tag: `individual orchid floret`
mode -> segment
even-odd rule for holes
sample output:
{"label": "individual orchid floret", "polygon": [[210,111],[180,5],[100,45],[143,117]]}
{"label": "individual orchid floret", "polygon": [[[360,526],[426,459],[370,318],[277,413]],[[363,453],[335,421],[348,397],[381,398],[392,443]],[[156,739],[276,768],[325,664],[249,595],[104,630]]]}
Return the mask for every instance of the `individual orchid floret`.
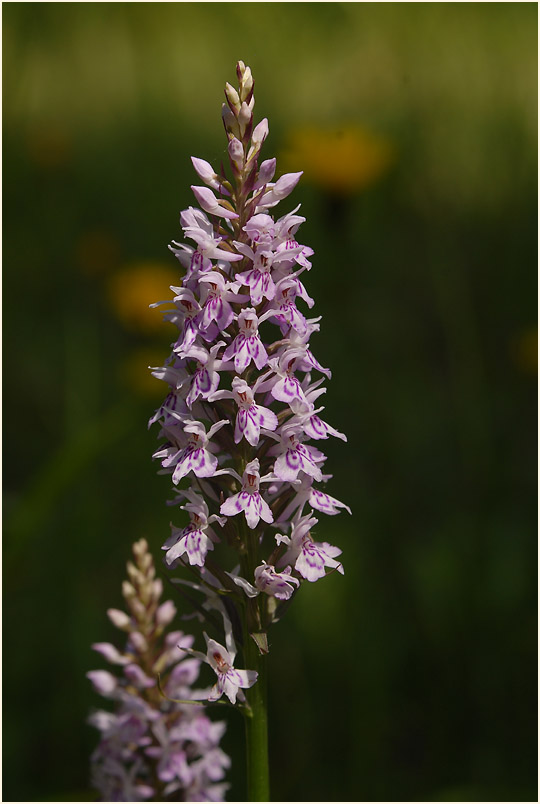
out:
{"label": "individual orchid floret", "polygon": [[257,248],[255,253],[249,246],[235,241],[235,245],[238,251],[252,261],[253,265],[251,269],[235,275],[235,280],[249,287],[251,302],[254,305],[259,305],[264,297],[268,300],[273,299],[275,294],[275,284],[272,278],[271,273],[272,264],[274,255],[272,251],[264,248]]}
{"label": "individual orchid floret", "polygon": [[169,566],[180,557],[186,554],[191,565],[203,566],[208,550],[214,550],[213,543],[219,540],[211,527],[212,523],[218,522],[222,527],[226,519],[215,514],[209,515],[208,507],[204,499],[191,490],[183,490],[183,495],[188,497],[190,501],[183,507],[190,512],[190,524],[182,530],[171,525],[172,531],[171,536],[161,548],[167,551],[165,558]]}
{"label": "individual orchid floret", "polygon": [[190,266],[190,272],[186,279],[191,279],[191,274],[195,272],[204,273],[212,268],[208,260],[220,260],[228,263],[238,261],[241,256],[223,247],[221,238],[216,238],[200,230],[193,229],[186,233],[187,236],[193,239],[197,242],[197,247],[195,251],[192,255]]}
{"label": "individual orchid floret", "polygon": [[293,260],[303,268],[310,270],[312,265],[309,259],[314,253],[313,249],[307,246],[300,246],[295,237],[297,231],[299,227],[306,219],[302,216],[295,214],[299,207],[276,221],[274,246],[278,252],[283,251],[288,252],[291,259],[288,267],[292,266]]}
{"label": "individual orchid floret", "polygon": [[321,512],[330,515],[335,515],[341,512],[339,509],[343,509],[352,515],[352,512],[350,507],[333,497],[318,489],[311,488],[309,498],[309,503],[312,507]]}
{"label": "individual orchid floret", "polygon": [[290,273],[290,268],[285,266],[292,261],[287,257],[295,257],[300,251],[302,247],[298,246],[287,250],[277,251],[274,261],[276,265],[275,282],[276,280],[276,295],[282,293],[282,302],[284,298],[282,291],[285,281],[295,287],[296,296],[300,297],[307,305],[310,309],[314,306],[314,302],[313,298],[309,296],[305,287],[298,277],[305,269],[302,267],[297,268],[294,273]]}
{"label": "individual orchid floret", "polygon": [[[225,419],[215,423],[207,433],[203,424],[198,421],[192,420],[185,423],[181,429],[177,427],[163,427],[163,433],[170,438],[170,444],[154,453],[154,458],[162,458],[162,466],[167,469],[174,467],[173,474],[173,483],[177,484],[181,478],[186,476],[191,470],[198,477],[210,477],[215,473],[218,465],[218,458],[210,452],[211,447],[210,440],[215,433],[229,422]],[[188,441],[184,447],[181,442]]]}
{"label": "individual orchid floret", "polygon": [[[279,281],[275,288],[275,295],[273,303],[273,309],[274,315],[279,323],[283,335],[286,335],[291,327],[301,336],[306,334],[307,330],[307,323],[305,318],[301,312],[297,309],[295,302],[296,296],[299,295],[299,284],[297,278],[290,276]],[[312,300],[308,297],[309,300],[312,304]]]}
{"label": "individual orchid floret", "polygon": [[182,354],[185,357],[194,359],[198,362],[194,373],[190,378],[190,389],[186,397],[186,403],[191,410],[195,400],[199,398],[206,399],[215,392],[219,384],[219,370],[221,367],[221,360],[217,360],[217,354],[220,348],[225,345],[225,341],[220,341],[211,347],[210,352],[202,346],[194,344]]}
{"label": "individual orchid floret", "polygon": [[208,217],[204,212],[196,207],[190,206],[188,208],[180,213],[180,222],[186,236],[191,237],[192,232],[202,232],[208,236],[212,237],[214,233],[213,226]]}
{"label": "individual orchid floret", "polygon": [[249,528],[254,529],[261,519],[268,523],[273,522],[273,515],[268,505],[259,492],[259,485],[261,481],[259,472],[260,464],[257,458],[246,465],[242,480],[242,490],[228,498],[220,507],[220,514],[231,517],[244,511],[246,519]]}
{"label": "individual orchid floret", "polygon": [[179,457],[172,479],[175,484],[191,471],[198,477],[208,477],[213,475],[217,469],[218,459],[208,449],[210,440],[215,433],[229,422],[224,419],[212,425],[207,434],[203,424],[197,421],[188,422],[184,426],[184,432],[188,437],[188,443],[185,449]]}
{"label": "individual orchid floret", "polygon": [[237,444],[243,436],[252,446],[257,446],[260,439],[261,427],[271,431],[277,430],[278,422],[277,415],[268,408],[261,405],[255,404],[253,392],[247,383],[239,377],[234,377],[232,385],[232,392],[239,408],[235,425],[234,439]]}
{"label": "individual orchid floret", "polygon": [[277,533],[276,540],[278,544],[284,543],[288,548],[285,554],[281,557],[279,564],[291,564],[306,580],[313,582],[325,576],[325,566],[344,574],[343,565],[334,559],[343,552],[338,548],[327,543],[318,543],[313,541],[309,529],[319,521],[309,515],[298,520],[293,524],[291,538]]}
{"label": "individual orchid floret", "polygon": [[234,313],[231,304],[246,301],[248,297],[236,292],[238,288],[237,283],[226,282],[222,274],[212,271],[200,277],[202,313],[200,315],[200,325],[205,330],[210,330],[211,326],[216,326],[216,333],[225,331],[233,321]]}
{"label": "individual orchid floret", "polygon": [[165,558],[167,565],[170,566],[186,553],[188,560],[191,565],[203,566],[207,555],[208,551],[214,549],[213,542],[207,533],[205,533],[205,527],[192,520],[190,524],[185,528],[181,529],[171,525],[171,536],[164,544],[162,548],[167,551]]}
{"label": "individual orchid floret", "polygon": [[201,208],[210,214],[226,218],[230,220],[238,218],[238,214],[228,207],[224,205],[228,203],[218,200],[210,189],[206,187],[190,186]]}
{"label": "individual orchid floret", "polygon": [[192,255],[189,266],[190,271],[186,278],[190,279],[192,272],[205,272],[213,267],[207,262],[211,259],[218,259],[227,262],[232,262],[240,260],[241,256],[234,252],[223,236],[217,236],[212,224],[204,213],[196,208],[191,207],[182,213],[180,218],[185,236],[197,242],[197,249]]}
{"label": "individual orchid floret", "polygon": [[206,658],[201,654],[205,661],[210,665],[217,675],[217,680],[208,697],[208,701],[217,701],[224,693],[233,705],[238,697],[242,701],[245,696],[241,691],[254,685],[259,674],[252,670],[238,670],[233,667],[234,657],[223,646],[205,634],[207,649]]}
{"label": "individual orchid floret", "polygon": [[[331,516],[339,514],[341,508],[352,514],[350,507],[335,498],[320,490],[313,487],[313,478],[303,473],[300,473],[294,487],[295,491],[295,495],[292,500],[281,513],[277,524],[280,526],[289,522],[294,513],[298,512],[297,516],[302,516],[303,509],[306,503],[316,510]],[[331,475],[323,475],[321,480],[326,481],[331,478]]]}
{"label": "individual orchid floret", "polygon": [[253,264],[252,268],[236,275],[234,280],[239,281],[250,288],[251,303],[258,306],[264,297],[269,301],[274,298],[276,291],[276,286],[272,278],[271,273],[273,266],[281,261],[288,260],[288,254],[271,251],[263,242],[253,251],[248,245],[235,241],[234,245],[240,253],[247,257]]}
{"label": "individual orchid floret", "polygon": [[296,214],[300,208],[300,203],[295,209],[279,218],[275,223],[275,239],[276,245],[281,246],[294,239],[300,225],[306,221],[304,216]]}
{"label": "individual orchid floret", "polygon": [[191,207],[181,215],[185,236],[195,240],[197,248],[173,241],[169,248],[186,270],[182,283],[183,287],[193,292],[197,292],[198,282],[201,275],[213,269],[212,259],[218,259],[230,261],[234,259],[234,252],[229,251],[227,247],[221,248],[222,238],[215,235],[212,225],[205,214],[198,210]]}
{"label": "individual orchid floret", "polygon": [[[274,222],[270,215],[260,213],[251,217],[243,228],[253,243],[262,246],[269,247],[272,245],[274,237]],[[253,253],[250,248],[251,254]]]}
{"label": "individual orchid floret", "polygon": [[255,585],[261,591],[280,600],[288,600],[292,595],[294,591],[294,586],[298,587],[300,584],[299,580],[290,574],[291,566],[286,567],[283,571],[277,572],[273,566],[265,562],[255,569]]}
{"label": "individual orchid floret", "polygon": [[195,298],[192,291],[186,288],[179,288],[172,286],[171,288],[176,294],[173,300],[177,308],[177,311],[164,313],[164,319],[173,322],[179,329],[182,333],[173,348],[174,353],[180,353],[191,346],[194,343],[199,332],[198,322],[198,318],[200,311],[200,304]]}
{"label": "individual orchid floret", "polygon": [[291,567],[286,567],[282,572],[277,572],[274,567],[263,560],[262,564],[255,568],[254,574],[255,578],[255,586],[242,577],[236,572],[226,573],[236,585],[243,589],[248,598],[253,598],[258,596],[261,592],[266,594],[279,600],[288,600],[300,583],[299,579],[290,574]]}
{"label": "individual orchid floret", "polygon": [[[184,398],[181,387],[171,389],[161,405],[155,412],[148,422],[148,428],[160,419],[165,427],[171,427],[175,425],[180,421],[186,421],[190,419],[191,415]],[[162,369],[156,367],[152,371],[153,376],[158,376]]]}
{"label": "individual orchid floret", "polygon": [[327,439],[330,435],[338,438],[346,442],[347,438],[346,435],[337,430],[333,427],[319,418],[316,414],[325,409],[322,407],[315,410],[311,413],[305,414],[302,420],[301,424],[303,432],[310,438],[315,439]]}
{"label": "individual orchid floret", "polygon": [[199,248],[194,248],[185,244],[177,243],[174,239],[168,247],[180,263],[186,270],[182,283],[184,287],[192,292],[196,290],[199,278],[202,273],[212,270],[213,265],[210,258],[203,255]]}
{"label": "individual orchid floret", "polygon": [[238,411],[235,424],[234,439],[235,443],[239,443],[243,437],[253,446],[258,446],[262,427],[273,432],[278,426],[278,419],[275,413],[268,408],[255,403],[254,394],[257,390],[256,386],[252,389],[241,377],[235,376],[232,382],[232,391],[219,391],[213,394],[210,401],[227,398],[233,398],[238,406]]}
{"label": "individual orchid floret", "polygon": [[231,344],[226,348],[222,358],[225,362],[234,358],[234,365],[237,372],[242,373],[252,361],[260,371],[268,362],[268,355],[261,341],[258,331],[258,318],[254,308],[243,308],[238,317],[238,323],[239,333]]}
{"label": "individual orchid floret", "polygon": [[332,375],[330,370],[323,367],[315,357],[309,347],[309,340],[312,334],[319,331],[320,327],[319,325],[320,317],[306,320],[306,331],[302,336],[295,330],[291,328],[283,342],[289,348],[300,349],[303,353],[303,359],[297,363],[298,370],[309,372],[313,368],[322,373],[330,380]]}
{"label": "individual orchid floret", "polygon": [[298,363],[304,356],[303,350],[289,349],[278,358],[271,358],[268,363],[272,371],[272,376],[261,381],[259,385],[259,391],[269,390],[274,400],[285,402],[290,406],[294,403],[309,407],[302,385],[294,373]]}
{"label": "individual orchid floret", "polygon": [[[293,425],[298,425],[304,434],[309,438],[316,440],[326,439],[330,436],[334,436],[346,442],[348,437],[321,419],[317,414],[324,410],[324,407],[315,408],[310,399],[311,394],[307,391],[306,396],[309,406],[307,409],[302,403],[298,403],[296,400],[290,405],[295,414],[288,424]],[[322,388],[317,394],[325,392],[326,388]]]}
{"label": "individual orchid floret", "polygon": [[[280,433],[281,437],[278,444],[269,450],[269,455],[277,455],[273,470],[276,477],[281,480],[289,482],[295,481],[301,471],[318,481],[322,479],[322,472],[318,465],[325,460],[325,456],[317,449],[311,446],[301,443],[300,427],[294,426],[283,426]],[[277,441],[277,436],[273,436]]]}

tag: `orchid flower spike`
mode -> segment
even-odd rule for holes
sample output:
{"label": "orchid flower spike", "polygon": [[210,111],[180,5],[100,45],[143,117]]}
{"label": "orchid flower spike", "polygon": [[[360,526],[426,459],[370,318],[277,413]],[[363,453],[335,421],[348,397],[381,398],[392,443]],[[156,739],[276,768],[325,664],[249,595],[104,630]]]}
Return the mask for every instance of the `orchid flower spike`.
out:
{"label": "orchid flower spike", "polygon": [[[303,173],[280,173],[275,159],[263,153],[270,139],[270,121],[254,119],[254,80],[248,65],[238,61],[236,83],[226,83],[222,119],[226,134],[225,167],[192,156],[193,168],[203,184],[192,187],[196,203],[180,213],[180,223],[187,243],[172,241],[171,250],[179,262],[180,274],[170,302],[164,302],[164,319],[176,330],[169,358],[152,373],[167,385],[166,399],[149,421],[160,424],[161,443],[154,455],[176,488],[170,537],[163,543],[164,561],[170,571],[188,571],[209,594],[196,615],[216,638],[206,637],[207,652],[192,655],[210,665],[218,677],[209,700],[225,696],[233,704],[257,681],[258,654],[268,651],[267,632],[303,583],[313,583],[335,570],[342,574],[341,548],[314,539],[312,529],[317,523],[312,512],[334,516],[350,508],[326,490],[332,475],[327,473],[324,446],[331,438],[344,439],[335,407],[325,416],[317,402],[332,374],[314,355],[311,336],[321,331],[320,317],[309,311],[316,305],[302,281],[315,266],[313,249],[302,243],[300,206],[288,201]],[[248,635],[242,646],[244,670],[235,670],[232,627]],[[105,692],[112,686],[108,676],[97,679]],[[188,581],[180,576],[173,579],[181,589]],[[120,615],[115,615],[122,627],[129,628]]]}

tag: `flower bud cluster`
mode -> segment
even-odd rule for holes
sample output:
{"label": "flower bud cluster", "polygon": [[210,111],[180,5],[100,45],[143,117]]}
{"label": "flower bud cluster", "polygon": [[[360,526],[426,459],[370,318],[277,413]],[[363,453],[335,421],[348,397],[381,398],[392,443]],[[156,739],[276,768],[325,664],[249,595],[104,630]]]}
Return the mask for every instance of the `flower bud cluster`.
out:
{"label": "flower bud cluster", "polygon": [[[297,242],[297,231],[306,218],[298,214],[299,206],[276,219],[270,211],[293,191],[302,173],[287,173],[274,181],[276,159],[260,160],[260,152],[269,130],[266,118],[254,126],[253,80],[249,66],[237,63],[238,89],[227,83],[222,111],[232,181],[201,158],[192,158],[193,165],[204,186],[191,187],[200,208],[190,206],[179,218],[188,244],[174,242],[170,247],[183,268],[182,282],[171,288],[175,296],[165,309],[164,318],[177,329],[172,352],[164,366],[152,368],[154,376],[168,383],[168,395],[149,423],[160,422],[163,443],[154,455],[177,489],[174,504],[188,512],[191,521],[182,528],[173,525],[171,536],[164,546],[167,565],[188,564],[217,578],[232,604],[249,611],[249,633],[261,635],[280,614],[279,604],[290,599],[302,582],[323,578],[327,568],[343,573],[339,548],[313,539],[314,511],[332,515],[349,508],[319,487],[332,476],[324,473],[326,457],[318,446],[330,437],[347,438],[319,417],[323,409],[315,402],[326,390],[321,384],[332,375],[311,352],[310,337],[319,330],[320,317],[307,317],[314,304],[301,279],[311,268],[312,249]],[[219,541],[234,549],[241,569],[227,571],[210,555]],[[177,486],[186,477],[190,488]]]}
{"label": "flower bud cluster", "polygon": [[[129,580],[124,581],[122,589],[128,612],[110,608],[108,615],[113,624],[128,636],[123,652],[110,643],[96,643],[91,647],[120,671],[120,675],[104,670],[90,671],[87,675],[98,693],[115,703],[114,711],[99,710],[92,713],[88,721],[101,732],[100,742],[92,755],[92,782],[104,801],[180,800],[199,801],[222,801],[227,785],[221,781],[231,760],[218,746],[226,724],[210,721],[200,704],[188,703],[198,698],[208,698],[208,690],[193,691],[192,685],[198,677],[201,664],[200,658],[186,654],[191,648],[193,637],[168,629],[177,612],[172,601],[161,602],[162,582],[155,578],[155,568],[146,540],[142,539],[133,545],[134,561],[127,564]],[[163,696],[155,683],[158,675],[163,677]]]}

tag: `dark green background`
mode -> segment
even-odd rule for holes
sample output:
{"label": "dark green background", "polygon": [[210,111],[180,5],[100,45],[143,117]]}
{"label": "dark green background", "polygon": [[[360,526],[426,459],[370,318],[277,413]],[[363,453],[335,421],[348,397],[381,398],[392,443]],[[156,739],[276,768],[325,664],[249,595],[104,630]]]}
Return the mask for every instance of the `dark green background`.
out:
{"label": "dark green background", "polygon": [[[346,574],[303,587],[288,615],[271,634],[271,740],[273,797],[277,800],[536,800],[536,623],[537,9],[535,4],[181,4],[95,4],[3,4],[4,182],[4,800],[88,800],[88,757],[97,736],[84,722],[96,700],[84,672],[101,664],[88,645],[114,637],[104,610],[121,604],[120,587],[131,542],[146,535],[156,556],[169,531],[168,484],[150,460],[157,435],[145,423],[159,401],[159,382],[153,396],[143,392],[148,350],[166,356],[171,331],[129,328],[116,316],[107,291],[113,277],[147,262],[177,267],[166,243],[181,236],[177,213],[191,203],[191,153],[218,163],[225,153],[220,114],[223,83],[232,80],[238,57],[251,64],[256,82],[256,114],[271,121],[264,157],[279,155],[293,130],[307,123],[323,131],[358,124],[393,145],[394,163],[371,182],[350,193],[330,192],[309,172],[281,214],[301,200],[306,218],[300,239],[315,249],[314,266],[306,281],[323,326],[312,342],[316,356],[335,373],[325,400],[327,419],[350,439],[328,443],[329,492],[353,506],[354,517],[321,518],[317,537],[342,547]],[[225,747],[233,756],[231,800],[244,797],[242,731],[233,712]],[[140,375],[126,373],[126,360]]]}

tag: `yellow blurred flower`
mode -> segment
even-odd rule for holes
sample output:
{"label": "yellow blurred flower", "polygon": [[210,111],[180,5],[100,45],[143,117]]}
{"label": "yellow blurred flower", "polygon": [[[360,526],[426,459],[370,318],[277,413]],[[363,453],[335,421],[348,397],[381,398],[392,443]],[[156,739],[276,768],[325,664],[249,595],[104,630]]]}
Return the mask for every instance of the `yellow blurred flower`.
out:
{"label": "yellow blurred flower", "polygon": [[375,182],[390,166],[395,156],[395,149],[389,141],[376,135],[357,125],[350,125],[332,129],[324,129],[313,126],[298,127],[290,131],[286,145],[278,161],[285,171],[303,170],[305,179],[335,194],[350,194],[361,190]]}
{"label": "yellow blurred flower", "polygon": [[173,294],[170,289],[170,285],[178,284],[180,277],[180,272],[173,269],[168,265],[157,262],[148,261],[130,264],[109,278],[107,284],[108,299],[113,310],[120,320],[128,329],[147,333],[158,332],[163,333],[163,308],[149,308],[152,303],[173,298]]}
{"label": "yellow blurred flower", "polygon": [[538,367],[538,331],[536,327],[531,327],[519,333],[514,339],[511,345],[511,351],[514,362],[519,369],[525,373],[529,374],[533,374],[537,373]]}

